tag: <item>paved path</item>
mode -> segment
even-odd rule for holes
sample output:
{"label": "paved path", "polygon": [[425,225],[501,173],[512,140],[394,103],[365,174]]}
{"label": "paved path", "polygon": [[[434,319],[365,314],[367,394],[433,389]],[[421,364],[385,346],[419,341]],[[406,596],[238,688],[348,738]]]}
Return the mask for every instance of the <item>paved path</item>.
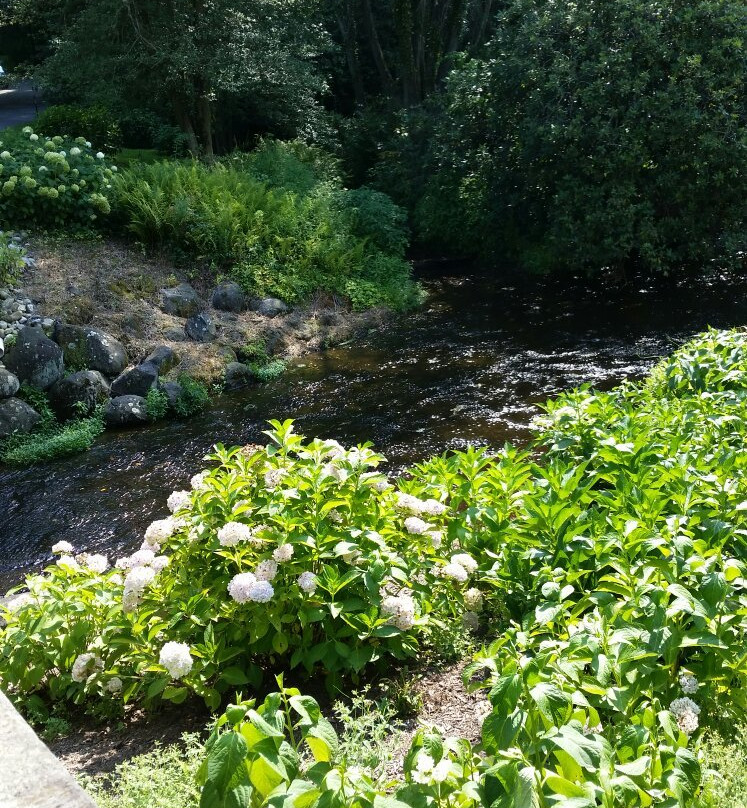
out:
{"label": "paved path", "polygon": [[13,707],[0,690],[0,808],[96,808],[95,804],[85,793]]}
{"label": "paved path", "polygon": [[42,109],[44,105],[41,102],[39,93],[35,94],[29,82],[22,82],[18,87],[6,90],[0,90],[0,130],[13,125],[29,123],[35,119],[38,110]]}

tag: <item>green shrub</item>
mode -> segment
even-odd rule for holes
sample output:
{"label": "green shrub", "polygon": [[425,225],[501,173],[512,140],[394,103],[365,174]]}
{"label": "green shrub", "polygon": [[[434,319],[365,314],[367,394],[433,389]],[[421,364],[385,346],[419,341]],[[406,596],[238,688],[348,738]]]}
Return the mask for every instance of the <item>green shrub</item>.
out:
{"label": "green shrub", "polygon": [[665,272],[687,265],[699,267],[711,260],[740,267],[744,251],[746,127],[744,42],[747,37],[747,20],[741,0],[700,0],[672,3],[659,0],[636,0],[576,2],[572,0],[511,0],[498,12],[493,39],[486,45],[483,57],[464,61],[449,75],[446,106],[433,141],[428,188],[417,212],[418,229],[435,242],[470,252],[517,256],[524,264],[541,268],[635,268]]}
{"label": "green shrub", "polygon": [[77,230],[90,228],[100,216],[110,212],[109,195],[116,166],[110,166],[101,152],[94,152],[84,139],[69,140],[58,136],[49,139],[37,134],[29,127],[24,127],[22,134],[7,141],[0,153],[0,224],[8,229],[24,227]]}
{"label": "green shrub", "polygon": [[68,140],[80,138],[91,142],[96,150],[116,151],[122,144],[122,136],[118,120],[106,107],[99,105],[92,106],[54,105],[43,110],[34,122],[35,129],[39,131],[59,132]]}
{"label": "green shrub", "polygon": [[285,361],[279,359],[269,360],[270,361],[252,362],[248,365],[259,382],[265,383],[274,380],[283,374],[286,369],[286,365]]}
{"label": "green shrub", "polygon": [[727,727],[720,733],[710,733],[706,735],[702,748],[702,754],[704,761],[704,788],[697,808],[747,808],[747,727],[743,725]]}
{"label": "green shrub", "polygon": [[206,387],[186,374],[182,374],[178,380],[181,389],[174,406],[174,410],[178,416],[185,418],[190,417],[205,408],[208,404],[210,400],[209,392]]}
{"label": "green shrub", "polygon": [[117,184],[117,208],[126,228],[147,246],[171,249],[176,255],[201,259],[224,269],[223,273],[239,281],[252,295],[275,296],[292,303],[307,299],[319,290],[350,298],[356,309],[379,304],[401,309],[418,301],[418,288],[411,278],[410,267],[401,257],[406,237],[403,212],[376,192],[346,192],[334,183],[315,149],[304,163],[293,150],[272,142],[250,156],[237,155],[210,168],[197,163],[164,163],[135,167],[122,173]]}
{"label": "green shrub", "polygon": [[11,285],[18,281],[20,273],[28,261],[27,255],[25,249],[17,241],[10,239],[0,231],[0,286],[4,286]]}
{"label": "green shrub", "polygon": [[153,421],[157,421],[163,419],[167,414],[169,407],[169,399],[165,392],[156,388],[151,388],[146,395],[146,410],[149,418]]}
{"label": "green shrub", "polygon": [[87,418],[71,421],[64,425],[47,423],[38,431],[23,435],[13,435],[4,441],[0,450],[0,461],[16,465],[28,465],[86,451],[91,447],[96,438],[100,435],[104,428],[103,420],[100,414]]}

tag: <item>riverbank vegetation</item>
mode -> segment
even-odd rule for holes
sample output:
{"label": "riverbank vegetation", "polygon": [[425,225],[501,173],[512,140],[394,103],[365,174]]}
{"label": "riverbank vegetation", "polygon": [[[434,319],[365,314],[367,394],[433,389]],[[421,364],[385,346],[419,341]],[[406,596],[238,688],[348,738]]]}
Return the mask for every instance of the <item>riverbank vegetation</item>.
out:
{"label": "riverbank vegetation", "polygon": [[447,805],[553,804],[571,798],[577,806],[706,805],[702,737],[744,720],[746,582],[743,541],[745,492],[742,482],[747,384],[747,338],[736,332],[707,332],[659,364],[648,379],[603,393],[584,388],[560,396],[537,421],[539,456],[508,447],[496,452],[472,449],[426,460],[395,481],[385,478],[379,457],[367,446],[346,450],[331,441],[305,441],[288,424],[273,423],[268,446],[216,450],[213,467],[169,498],[170,515],[151,524],[140,550],[109,567],[107,559],[58,545],[58,562],[27,582],[5,609],[6,626],[0,633],[0,679],[20,704],[69,701],[99,711],[136,700],[148,707],[198,696],[215,710],[282,669],[324,674],[330,686],[423,653],[443,629],[482,633],[484,645],[464,671],[465,687],[485,692],[488,703],[480,747],[427,730],[417,733],[404,764],[404,783],[379,784],[337,756],[335,736],[315,701],[283,686],[265,699],[230,704],[206,749],[208,762],[201,775],[204,804],[264,805],[304,794],[309,804],[374,805],[387,794],[409,806],[436,799]]}

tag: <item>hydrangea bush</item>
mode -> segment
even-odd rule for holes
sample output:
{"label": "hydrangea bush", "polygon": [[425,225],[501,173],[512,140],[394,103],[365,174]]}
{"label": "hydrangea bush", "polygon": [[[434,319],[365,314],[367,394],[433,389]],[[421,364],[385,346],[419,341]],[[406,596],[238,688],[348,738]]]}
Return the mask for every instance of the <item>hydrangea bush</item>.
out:
{"label": "hydrangea bush", "polygon": [[91,143],[82,138],[71,139],[58,136],[49,138],[26,126],[20,136],[12,136],[5,144],[0,141],[0,224],[5,227],[64,228],[90,228],[99,218],[110,213],[109,199],[112,188],[111,181],[117,168],[108,161],[103,153],[92,148]]}
{"label": "hydrangea bush", "polygon": [[[474,626],[483,603],[477,561],[470,555],[468,534],[457,527],[463,520],[443,498],[444,489],[425,479],[412,479],[404,492],[377,469],[383,458],[364,445],[347,451],[335,441],[307,441],[293,432],[292,424],[273,422],[270,445],[216,450],[216,469],[195,475],[188,490],[174,492],[167,501],[173,515],[150,524],[140,550],[116,561],[112,570],[101,556],[77,555],[65,542],[55,545],[56,564],[26,582],[28,591],[9,604],[8,625],[0,638],[0,677],[17,691],[47,689],[52,697],[79,701],[113,692],[108,684],[113,676],[125,683],[120,698],[181,701],[193,690],[215,708],[228,688],[260,682],[262,666],[273,665],[323,672],[332,681],[384,658],[403,659],[414,654],[432,630],[463,615],[467,601],[467,622]],[[74,675],[77,659],[92,654],[83,668],[89,675],[82,680]],[[29,641],[29,624],[42,626]],[[53,625],[59,637],[47,638]]]}

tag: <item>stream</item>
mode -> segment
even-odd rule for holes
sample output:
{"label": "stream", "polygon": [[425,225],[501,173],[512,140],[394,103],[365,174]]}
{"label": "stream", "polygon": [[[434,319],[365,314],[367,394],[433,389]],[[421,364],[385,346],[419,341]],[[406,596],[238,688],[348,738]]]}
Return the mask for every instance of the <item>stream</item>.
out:
{"label": "stream", "polygon": [[426,264],[418,270],[430,297],[419,311],[406,314],[364,339],[298,360],[275,382],[220,396],[204,413],[188,421],[167,421],[145,429],[105,433],[88,453],[23,469],[0,468],[0,586],[17,583],[23,572],[50,561],[52,543],[66,539],[79,550],[102,552],[115,557],[139,544],[146,525],[167,514],[165,499],[172,490],[188,487],[190,477],[205,466],[203,459],[216,441],[226,444],[261,442],[267,418],[295,418],[297,431],[350,444],[369,440],[389,458],[391,471],[432,454],[474,443],[497,446],[506,441],[525,443],[530,437],[528,424],[540,403],[561,390],[587,382],[605,390],[626,378],[640,378],[656,360],[708,325],[724,328],[747,323],[747,279],[716,273],[687,282],[646,285],[632,283],[616,290],[577,279],[533,279],[477,274],[457,264]]}

